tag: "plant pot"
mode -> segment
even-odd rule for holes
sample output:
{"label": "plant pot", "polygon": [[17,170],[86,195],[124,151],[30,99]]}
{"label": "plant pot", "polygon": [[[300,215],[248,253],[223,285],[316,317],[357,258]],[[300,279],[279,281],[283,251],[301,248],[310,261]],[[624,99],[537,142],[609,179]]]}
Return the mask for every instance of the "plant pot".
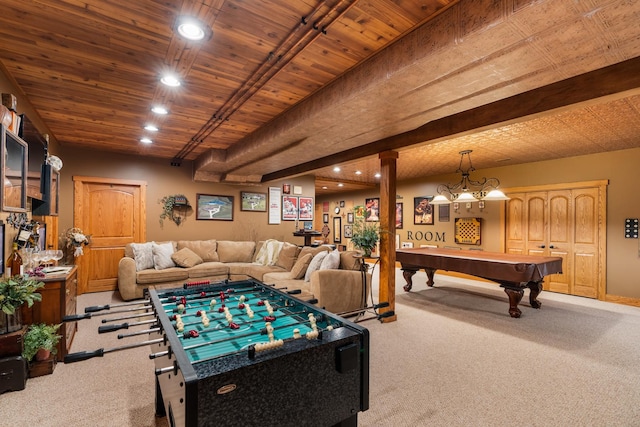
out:
{"label": "plant pot", "polygon": [[43,348],[42,348],[37,351],[37,352],[34,358],[37,361],[44,361],[48,360],[51,354],[51,351]]}

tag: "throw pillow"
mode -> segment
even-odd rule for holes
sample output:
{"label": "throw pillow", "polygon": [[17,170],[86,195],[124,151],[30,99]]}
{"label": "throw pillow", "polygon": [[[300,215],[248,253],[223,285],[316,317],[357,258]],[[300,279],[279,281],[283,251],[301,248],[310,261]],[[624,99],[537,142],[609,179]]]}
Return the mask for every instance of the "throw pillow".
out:
{"label": "throw pillow", "polygon": [[340,259],[340,253],[337,248],[328,254],[323,260],[320,266],[319,270],[335,269],[339,269]]}
{"label": "throw pillow", "polygon": [[291,270],[291,279],[300,279],[304,278],[305,274],[312,259],[312,254],[307,254],[297,259]]}
{"label": "throw pillow", "polygon": [[188,268],[192,267],[199,264],[203,263],[203,259],[190,249],[186,247],[175,252],[171,255],[171,259],[175,262],[175,264],[181,267]]}
{"label": "throw pillow", "polygon": [[217,241],[213,239],[211,240],[177,241],[177,249],[188,248],[194,253],[198,255],[204,262],[214,262],[219,261],[219,257],[217,251]]}
{"label": "throw pillow", "polygon": [[152,268],[154,267],[152,247],[152,242],[148,242],[146,243],[131,243],[131,248],[132,248],[136,265],[136,271],[140,271]]}
{"label": "throw pillow", "polygon": [[171,257],[174,251],[173,244],[170,242],[162,244],[152,243],[152,248],[154,267],[157,270],[161,270],[172,267],[175,267],[175,264]]}
{"label": "throw pillow", "polygon": [[328,255],[328,251],[321,251],[314,256],[309,265],[306,271],[304,281],[309,282],[312,273],[320,268],[320,266],[325,257]]}
{"label": "throw pillow", "polygon": [[274,265],[278,258],[281,249],[283,245],[283,242],[280,242],[274,239],[268,239],[262,246],[258,252],[258,254],[255,259],[254,263],[262,265]]}
{"label": "throw pillow", "polygon": [[[278,255],[278,258],[275,265],[284,269],[287,271],[291,271],[296,260],[299,250],[299,246],[286,242],[285,242],[282,247]],[[309,260],[313,257],[310,255]]]}

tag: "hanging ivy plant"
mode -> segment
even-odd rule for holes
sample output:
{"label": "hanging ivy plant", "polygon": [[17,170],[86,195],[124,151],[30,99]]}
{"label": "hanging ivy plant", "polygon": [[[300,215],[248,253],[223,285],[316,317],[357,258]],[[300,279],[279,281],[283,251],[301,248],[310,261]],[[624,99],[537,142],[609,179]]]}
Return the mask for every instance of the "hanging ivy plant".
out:
{"label": "hanging ivy plant", "polygon": [[162,227],[164,219],[169,219],[179,226],[182,223],[184,215],[183,210],[186,211],[190,206],[187,197],[181,194],[171,195],[163,197],[160,201],[162,205],[163,210],[160,216],[160,223]]}

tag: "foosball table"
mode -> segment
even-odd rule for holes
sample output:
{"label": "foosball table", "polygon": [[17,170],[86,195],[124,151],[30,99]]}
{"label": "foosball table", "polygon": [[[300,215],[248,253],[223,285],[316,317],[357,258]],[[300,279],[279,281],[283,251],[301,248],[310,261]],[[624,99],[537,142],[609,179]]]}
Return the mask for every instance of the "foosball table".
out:
{"label": "foosball table", "polygon": [[[156,368],[156,414],[166,415],[170,426],[234,426],[238,425],[319,426],[357,426],[357,413],[369,409],[369,335],[367,329],[256,280],[243,280],[231,282],[185,284],[183,288],[149,292],[149,301],[155,314],[154,325],[149,331],[151,349]],[[68,355],[66,363],[102,355],[108,351],[101,350],[90,353],[84,352]],[[103,332],[124,326],[106,326]]]}

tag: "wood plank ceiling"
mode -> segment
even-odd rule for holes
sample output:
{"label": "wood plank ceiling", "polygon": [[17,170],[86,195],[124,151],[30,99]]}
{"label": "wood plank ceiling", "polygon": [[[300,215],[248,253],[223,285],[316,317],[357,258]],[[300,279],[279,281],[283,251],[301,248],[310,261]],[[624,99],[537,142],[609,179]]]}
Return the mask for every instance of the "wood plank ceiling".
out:
{"label": "wood plank ceiling", "polygon": [[[475,168],[523,163],[640,146],[640,84],[636,80],[640,47],[640,3],[621,0],[457,0],[270,0],[57,0],[3,0],[0,22],[0,64],[23,91],[64,150],[79,147],[167,159],[175,165],[194,161],[196,181],[252,183],[307,173],[317,175],[317,194],[340,191],[337,181],[349,183],[341,190],[376,185],[377,151],[393,148],[399,150],[398,179],[406,179],[453,172],[462,149],[472,149]],[[206,23],[213,34],[203,42],[188,42],[173,31],[180,16],[193,16]],[[158,82],[164,71],[177,74],[183,85],[172,89]],[[159,117],[149,110],[156,105],[166,106],[170,113]],[[576,78],[599,69],[610,70],[591,79]],[[142,129],[149,122],[160,129],[152,135]],[[522,106],[512,118],[513,98]],[[334,164],[342,165],[342,176],[332,172]],[[139,142],[142,136],[152,137],[153,145]]]}

